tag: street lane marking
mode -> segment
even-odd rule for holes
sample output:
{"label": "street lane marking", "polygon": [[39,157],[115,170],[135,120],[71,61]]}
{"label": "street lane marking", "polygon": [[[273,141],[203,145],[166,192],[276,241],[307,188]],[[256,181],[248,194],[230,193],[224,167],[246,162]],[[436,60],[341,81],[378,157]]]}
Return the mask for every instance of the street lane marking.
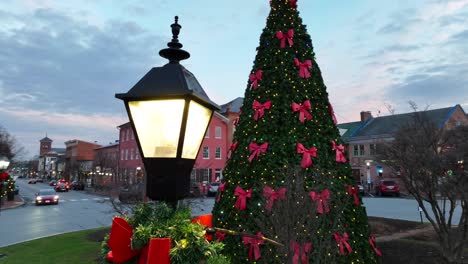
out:
{"label": "street lane marking", "polygon": [[70,201],[75,202],[79,200],[71,199]]}
{"label": "street lane marking", "polygon": [[86,198],[85,199],[81,199],[82,201],[86,201],[90,200]]}

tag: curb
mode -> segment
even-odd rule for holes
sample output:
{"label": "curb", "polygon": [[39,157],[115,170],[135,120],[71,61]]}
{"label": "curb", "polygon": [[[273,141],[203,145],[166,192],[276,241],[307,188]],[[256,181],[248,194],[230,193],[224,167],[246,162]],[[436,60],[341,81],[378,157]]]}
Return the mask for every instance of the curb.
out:
{"label": "curb", "polygon": [[19,197],[18,195],[18,198],[22,201],[17,204],[9,206],[8,207],[4,205],[2,205],[1,209],[4,210],[13,209],[24,205],[25,203],[25,201],[23,197]]}

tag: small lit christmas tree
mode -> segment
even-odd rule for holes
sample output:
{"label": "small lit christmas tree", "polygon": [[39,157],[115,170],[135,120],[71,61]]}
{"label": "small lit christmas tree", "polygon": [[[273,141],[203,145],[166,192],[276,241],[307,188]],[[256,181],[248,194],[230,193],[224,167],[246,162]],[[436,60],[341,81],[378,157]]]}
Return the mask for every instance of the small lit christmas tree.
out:
{"label": "small lit christmas tree", "polygon": [[319,68],[316,62],[311,40],[297,10],[296,0],[271,0],[271,8],[266,27],[261,35],[257,55],[249,78],[242,110],[235,133],[229,161],[224,172],[225,183],[221,184],[213,212],[214,226],[233,231],[217,232],[217,239],[225,241],[225,251],[235,263],[378,263],[380,254],[371,235],[366,213],[351,179],[351,169],[346,160],[335,118]]}

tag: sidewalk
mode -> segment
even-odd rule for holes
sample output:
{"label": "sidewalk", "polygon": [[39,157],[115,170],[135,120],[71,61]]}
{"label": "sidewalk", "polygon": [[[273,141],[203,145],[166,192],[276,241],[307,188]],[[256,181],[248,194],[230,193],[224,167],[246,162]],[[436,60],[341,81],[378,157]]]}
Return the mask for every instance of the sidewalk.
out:
{"label": "sidewalk", "polygon": [[23,198],[17,195],[16,194],[13,201],[7,201],[6,196],[3,200],[1,204],[1,208],[0,209],[3,210],[15,208],[23,205],[25,202]]}

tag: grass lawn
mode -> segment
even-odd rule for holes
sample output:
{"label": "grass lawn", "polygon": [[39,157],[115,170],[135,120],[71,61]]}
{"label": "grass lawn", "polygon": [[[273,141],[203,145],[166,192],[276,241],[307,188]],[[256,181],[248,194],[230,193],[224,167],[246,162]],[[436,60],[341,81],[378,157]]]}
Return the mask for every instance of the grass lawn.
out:
{"label": "grass lawn", "polygon": [[0,259],[0,264],[22,264],[29,263],[42,264],[40,263],[49,264],[61,263],[74,264],[98,263],[97,257],[100,251],[100,246],[104,233],[108,232],[109,228],[94,229],[69,233],[43,238],[0,248],[0,255],[4,255]]}

